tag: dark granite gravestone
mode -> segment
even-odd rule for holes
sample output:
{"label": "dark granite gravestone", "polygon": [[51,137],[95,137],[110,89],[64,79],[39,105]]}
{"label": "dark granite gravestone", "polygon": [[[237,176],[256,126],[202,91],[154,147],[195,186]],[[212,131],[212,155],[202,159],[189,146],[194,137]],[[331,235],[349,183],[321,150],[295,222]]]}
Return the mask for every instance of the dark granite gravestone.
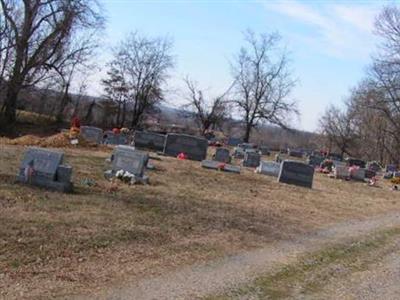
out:
{"label": "dark granite gravestone", "polygon": [[243,140],[241,138],[229,137],[227,141],[227,145],[232,146],[236,146],[243,142]]}
{"label": "dark granite gravestone", "polygon": [[80,129],[80,135],[87,141],[99,144],[102,142],[103,138],[103,130],[99,128],[91,126],[81,126]]}
{"label": "dark granite gravestone", "polygon": [[364,169],[366,166],[366,162],[362,160],[358,159],[357,159],[350,158],[346,160],[348,166],[357,166]]}
{"label": "dark granite gravestone", "polygon": [[304,187],[312,188],[314,172],[314,168],[312,166],[299,162],[286,160],[282,162],[279,174],[278,181],[284,183],[291,184]]}
{"label": "dark granite gravestone", "polygon": [[223,148],[217,148],[214,156],[214,160],[220,162],[226,163],[230,163],[231,162],[231,158],[229,149]]}
{"label": "dark granite gravestone", "polygon": [[140,148],[149,149],[157,151],[163,151],[164,149],[165,140],[166,136],[165,135],[152,132],[140,131],[136,131],[134,135],[134,143],[135,147]]}
{"label": "dark granite gravestone", "polygon": [[207,155],[208,142],[206,139],[193,136],[189,135],[181,134],[169,133],[166,137],[164,148],[164,154],[170,156],[177,157],[181,153],[186,154],[188,159],[193,160],[201,161],[205,159]]}
{"label": "dark granite gravestone", "polygon": [[246,167],[251,167],[255,168],[259,166],[260,164],[261,156],[258,152],[246,151],[244,155],[243,166]]}
{"label": "dark granite gravestone", "polygon": [[324,157],[315,155],[310,155],[307,160],[307,163],[312,166],[315,167],[317,167],[321,165],[321,164],[325,159]]}
{"label": "dark granite gravestone", "polygon": [[[26,151],[20,167],[17,179],[19,182],[26,183],[52,190],[63,192],[71,192],[73,187],[71,182],[72,170],[71,166],[62,165],[63,158],[64,154],[61,152],[52,151],[42,148],[30,147]],[[27,170],[31,168],[31,172]]]}
{"label": "dark granite gravestone", "polygon": [[259,166],[257,168],[257,172],[261,174],[277,177],[279,176],[280,168],[281,163],[279,163],[271,161],[261,161]]}
{"label": "dark granite gravestone", "polygon": [[303,157],[303,151],[294,149],[289,149],[288,153],[289,155],[289,156],[301,158]]}
{"label": "dark granite gravestone", "polygon": [[218,170],[226,172],[236,173],[240,173],[241,169],[240,166],[236,166],[229,164],[224,163],[213,160],[203,160],[201,163],[202,167],[204,168]]}

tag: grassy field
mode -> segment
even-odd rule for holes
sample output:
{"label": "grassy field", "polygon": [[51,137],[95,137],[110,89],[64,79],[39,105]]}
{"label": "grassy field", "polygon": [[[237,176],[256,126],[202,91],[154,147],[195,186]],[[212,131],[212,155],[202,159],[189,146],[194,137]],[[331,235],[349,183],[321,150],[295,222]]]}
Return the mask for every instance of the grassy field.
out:
{"label": "grassy field", "polygon": [[[114,185],[103,179],[104,161],[111,153],[111,149],[65,149],[66,161],[74,167],[75,193],[68,195],[51,192],[13,183],[25,147],[0,144],[0,298],[29,298],[63,296],[94,291],[105,286],[151,274],[157,274],[183,265],[206,260],[261,246],[274,241],[285,239],[320,228],[339,221],[355,218],[363,218],[397,209],[400,201],[383,183],[381,188],[368,187],[362,183],[334,180],[316,173],[313,190],[277,183],[275,178],[256,174],[248,168],[239,175],[202,169],[199,162],[183,161],[165,157],[153,161],[156,169],[148,172],[152,184],[145,186]],[[88,178],[97,183],[93,187],[86,184]]]}

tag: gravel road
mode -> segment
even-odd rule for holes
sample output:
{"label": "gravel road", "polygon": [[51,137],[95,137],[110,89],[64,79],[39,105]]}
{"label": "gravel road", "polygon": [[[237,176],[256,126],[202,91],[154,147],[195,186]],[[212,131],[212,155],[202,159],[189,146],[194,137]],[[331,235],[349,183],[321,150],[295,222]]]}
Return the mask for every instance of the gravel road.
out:
{"label": "gravel road", "polygon": [[[283,263],[287,264],[295,261],[297,257],[313,251],[317,251],[332,244],[343,242],[375,231],[400,225],[400,213],[381,216],[366,220],[358,220],[341,223],[305,236],[299,236],[296,240],[286,241],[279,241],[264,248],[220,259],[204,264],[185,267],[177,271],[166,273],[160,276],[147,278],[108,289],[100,294],[77,297],[77,299],[108,299],[112,300],[123,299],[192,299],[220,292],[226,289],[230,289],[249,281],[261,273],[272,271]],[[399,280],[400,260],[394,256],[396,264],[391,270],[390,278]],[[399,287],[395,287],[392,292],[400,296]],[[371,284],[379,284],[377,280],[371,280]],[[391,294],[387,294],[389,298],[383,297],[390,300]],[[376,273],[377,279],[380,273]],[[346,291],[345,286],[342,293]]]}

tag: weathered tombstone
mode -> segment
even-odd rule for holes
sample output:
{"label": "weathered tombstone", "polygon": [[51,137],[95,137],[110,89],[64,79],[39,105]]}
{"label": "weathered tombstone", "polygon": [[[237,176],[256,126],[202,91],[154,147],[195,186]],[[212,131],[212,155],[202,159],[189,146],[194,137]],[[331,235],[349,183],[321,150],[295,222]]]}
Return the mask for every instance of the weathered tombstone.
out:
{"label": "weathered tombstone", "polygon": [[152,132],[140,131],[136,131],[134,135],[134,143],[135,147],[140,148],[149,149],[157,151],[163,151],[164,149],[165,140],[166,136],[165,135]]}
{"label": "weathered tombstone", "polygon": [[106,144],[114,145],[118,144],[117,141],[117,136],[113,131],[107,130],[109,131],[105,131],[103,137],[103,143]]}
{"label": "weathered tombstone", "polygon": [[87,141],[99,144],[102,142],[103,136],[103,130],[99,128],[91,126],[81,126],[80,131],[81,136]]}
{"label": "weathered tombstone", "polygon": [[229,149],[225,148],[217,148],[214,156],[214,160],[220,162],[226,163],[230,163],[231,162],[231,158]]}
{"label": "weathered tombstone", "polygon": [[312,166],[296,161],[292,161],[286,160],[282,162],[278,178],[278,182],[290,184],[310,188],[312,188],[314,172],[314,168]]}
{"label": "weathered tombstone", "polygon": [[337,179],[346,179],[350,178],[350,172],[348,167],[347,166],[339,165],[335,167],[334,172],[334,177]]}
{"label": "weathered tombstone", "polygon": [[201,163],[202,167],[204,168],[218,170],[228,172],[236,173],[240,173],[241,168],[239,167],[241,166],[236,166],[220,162],[213,160],[203,160]]}
{"label": "weathered tombstone", "polygon": [[364,168],[355,168],[350,171],[351,175],[351,178],[355,180],[364,181],[366,173]]}
{"label": "weathered tombstone", "polygon": [[386,172],[396,172],[397,170],[397,166],[394,164],[390,164],[386,166]]}
{"label": "weathered tombstone", "polygon": [[347,159],[347,162],[348,166],[357,166],[364,169],[366,166],[366,162],[362,160],[358,159],[353,159],[349,158],[351,159]]}
{"label": "weathered tombstone", "polygon": [[71,192],[73,188],[73,185],[71,181],[72,173],[72,168],[66,165],[62,165],[64,154],[61,152],[51,151],[46,149],[31,147],[26,151],[20,167],[17,179],[19,182],[26,183],[52,190],[63,192]]}
{"label": "weathered tombstone", "polygon": [[181,153],[185,153],[188,159],[193,160],[201,161],[205,159],[207,155],[208,142],[206,139],[184,134],[169,133],[167,134],[164,146],[164,154],[170,156],[177,157]]}
{"label": "weathered tombstone", "polygon": [[381,172],[382,170],[382,168],[379,163],[375,161],[372,161],[367,163],[367,169],[374,172]]}
{"label": "weathered tombstone", "polygon": [[112,155],[112,171],[116,172],[120,170],[126,171],[137,176],[142,177],[146,166],[148,162],[149,158],[148,154],[144,152],[136,150],[134,147],[120,145],[115,148]]}
{"label": "weathered tombstone", "polygon": [[261,161],[259,166],[257,168],[257,172],[261,174],[277,177],[279,176],[280,168],[281,163],[279,163],[271,161]]}
{"label": "weathered tombstone", "polygon": [[260,164],[261,156],[260,154],[256,152],[252,152],[246,151],[244,155],[243,166],[246,167],[253,167],[255,168],[259,166]]}
{"label": "weathered tombstone", "polygon": [[317,167],[321,165],[321,164],[325,159],[324,157],[315,155],[310,155],[307,160],[307,163],[312,166],[315,167]]}

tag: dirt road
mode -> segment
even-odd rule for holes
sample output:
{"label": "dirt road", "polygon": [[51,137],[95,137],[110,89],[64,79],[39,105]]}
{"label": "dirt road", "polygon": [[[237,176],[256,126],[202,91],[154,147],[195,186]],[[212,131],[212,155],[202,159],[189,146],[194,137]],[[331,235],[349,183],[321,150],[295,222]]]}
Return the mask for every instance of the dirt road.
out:
{"label": "dirt road", "polygon": [[[325,248],[335,244],[345,242],[376,231],[400,226],[400,214],[396,213],[362,221],[358,220],[338,224],[332,227],[315,232],[306,236],[300,236],[295,240],[278,242],[261,249],[221,259],[204,264],[187,267],[164,275],[151,278],[144,278],[138,282],[134,282],[115,287],[99,294],[79,297],[78,299],[191,299],[220,293],[225,290],[234,288],[252,280],[260,274],[275,270],[284,264],[289,264],[296,261],[298,256]],[[398,276],[399,268],[393,267],[393,274],[389,276],[395,281]],[[391,293],[397,293],[398,289],[388,291],[390,299]],[[380,284],[377,280],[371,280],[371,284]],[[397,265],[400,261],[394,255]],[[334,290],[338,287],[332,286],[330,289]],[[345,285],[342,293],[346,292]],[[378,272],[375,276],[380,277]]]}

